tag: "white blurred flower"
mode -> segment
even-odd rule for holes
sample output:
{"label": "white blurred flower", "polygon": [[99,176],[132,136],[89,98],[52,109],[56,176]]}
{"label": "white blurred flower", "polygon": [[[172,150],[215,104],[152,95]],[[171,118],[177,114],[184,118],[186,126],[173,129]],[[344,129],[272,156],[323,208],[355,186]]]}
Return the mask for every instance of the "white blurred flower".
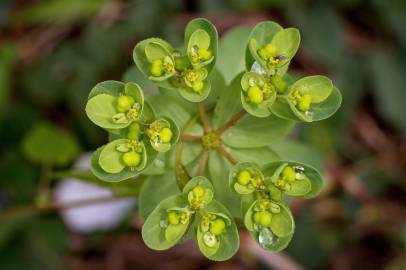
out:
{"label": "white blurred flower", "polygon": [[[60,213],[66,225],[72,230],[77,232],[86,233],[109,230],[117,226],[128,214],[135,205],[135,199],[124,198],[111,201],[98,203],[75,207],[63,210]],[[71,178],[67,178],[60,181],[54,191],[54,198],[56,203],[64,205],[87,200],[110,197],[114,197],[112,193],[109,189],[98,186],[94,184],[88,183]],[[77,169],[89,169],[91,154],[84,154],[77,162],[74,167]]]}

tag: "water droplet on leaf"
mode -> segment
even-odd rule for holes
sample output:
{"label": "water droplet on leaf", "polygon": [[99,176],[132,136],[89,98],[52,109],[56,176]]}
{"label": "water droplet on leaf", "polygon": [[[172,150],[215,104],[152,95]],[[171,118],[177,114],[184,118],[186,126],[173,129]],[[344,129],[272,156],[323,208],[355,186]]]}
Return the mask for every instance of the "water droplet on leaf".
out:
{"label": "water droplet on leaf", "polygon": [[262,67],[257,61],[255,61],[251,68],[251,71],[262,75],[266,74],[266,72]]}
{"label": "water droplet on leaf", "polygon": [[305,170],[303,167],[299,166],[295,166],[294,168],[296,173],[302,174],[306,171]]}
{"label": "water droplet on leaf", "polygon": [[258,240],[261,246],[265,249],[267,249],[271,247],[277,240],[277,236],[275,236],[269,228],[265,227],[262,227],[258,235]]}
{"label": "water droplet on leaf", "polygon": [[303,113],[307,116],[312,117],[314,113],[311,111],[306,111]]}

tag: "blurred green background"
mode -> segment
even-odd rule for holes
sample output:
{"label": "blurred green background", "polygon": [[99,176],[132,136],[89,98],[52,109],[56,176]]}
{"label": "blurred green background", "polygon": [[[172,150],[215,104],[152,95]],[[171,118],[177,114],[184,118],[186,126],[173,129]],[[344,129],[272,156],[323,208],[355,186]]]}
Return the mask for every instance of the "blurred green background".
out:
{"label": "blurred green background", "polygon": [[[404,176],[406,167],[406,2],[402,0],[332,0],[328,1],[258,0],[127,0],[0,0],[0,269],[283,269],[288,266],[266,263],[261,257],[243,250],[230,261],[218,264],[210,262],[181,246],[163,254],[148,250],[140,239],[138,219],[134,210],[115,229],[102,233],[82,234],[66,228],[56,210],[39,211],[32,209],[33,202],[40,206],[44,198],[36,196],[44,184],[41,180],[52,166],[62,170],[70,167],[81,153],[93,150],[106,141],[106,134],[86,118],[84,107],[90,89],[98,82],[110,79],[127,79],[133,76],[132,50],[137,41],[152,36],[160,36],[175,44],[182,43],[184,26],[192,18],[205,16],[215,24],[223,38],[218,66],[231,72],[223,74],[228,83],[231,79],[230,75],[240,70],[244,44],[249,28],[263,20],[275,20],[283,26],[300,28],[303,43],[291,66],[295,72],[305,74],[327,74],[343,93],[343,106],[335,116],[319,123],[299,124],[292,136],[301,142],[278,149],[325,167],[326,186],[322,195],[317,199],[293,205],[297,224],[296,234],[285,253],[303,269],[406,269],[406,180]],[[60,157],[56,161],[47,155],[49,148]]]}

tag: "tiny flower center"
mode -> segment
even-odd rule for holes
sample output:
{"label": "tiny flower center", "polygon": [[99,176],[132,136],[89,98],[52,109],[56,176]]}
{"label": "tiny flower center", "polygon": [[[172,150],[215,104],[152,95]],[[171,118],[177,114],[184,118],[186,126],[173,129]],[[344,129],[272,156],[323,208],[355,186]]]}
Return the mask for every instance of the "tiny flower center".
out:
{"label": "tiny flower center", "polygon": [[221,141],[219,137],[214,132],[210,132],[203,135],[202,140],[202,144],[205,149],[213,149],[217,148],[221,145]]}

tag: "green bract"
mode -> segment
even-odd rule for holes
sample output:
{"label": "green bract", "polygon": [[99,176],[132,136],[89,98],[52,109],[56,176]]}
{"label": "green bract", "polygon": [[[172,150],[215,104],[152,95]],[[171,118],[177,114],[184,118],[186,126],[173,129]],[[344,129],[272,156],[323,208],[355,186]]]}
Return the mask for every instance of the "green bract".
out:
{"label": "green bract", "polygon": [[[279,189],[287,195],[292,196],[298,196],[304,198],[311,198],[317,196],[320,192],[323,186],[323,178],[317,170],[311,166],[304,164],[296,162],[286,161],[276,161],[264,165],[262,170],[265,176],[268,177],[268,181],[269,187],[275,187]],[[293,171],[293,178],[289,178],[288,173],[286,173],[288,167]]]}
{"label": "green bract", "polygon": [[156,38],[147,39],[142,41],[135,46],[133,54],[134,61],[143,74],[160,87],[171,89],[179,89],[181,96],[190,101],[195,102],[199,102],[207,98],[211,89],[211,83],[207,78],[214,66],[217,56],[217,42],[218,38],[217,31],[213,25],[208,21],[204,19],[195,19],[188,24],[185,31],[185,51],[179,51],[174,49],[166,41]]}
{"label": "green bract", "polygon": [[[187,203],[181,195],[175,195],[163,200],[153,211],[148,217],[145,222],[142,229],[142,237],[147,246],[156,250],[165,250],[175,245],[180,240],[187,230],[190,223],[190,212],[186,209]],[[179,221],[179,224],[169,224],[168,220],[168,216],[171,211],[183,216],[183,222]]]}
{"label": "green bract", "polygon": [[252,31],[250,35],[246,53],[246,66],[248,70],[244,75],[241,80],[242,89],[241,96],[242,103],[245,110],[252,115],[258,117],[266,117],[273,113],[279,117],[284,119],[309,122],[322,120],[332,115],[341,106],[341,94],[328,78],[323,76],[311,76],[303,78],[293,83],[289,83],[290,79],[284,76],[288,68],[290,62],[297,50],[300,42],[300,35],[298,30],[292,28],[284,29],[277,24],[272,22],[265,22],[257,25]]}
{"label": "green bract", "polygon": [[229,178],[230,188],[234,191],[240,194],[249,194],[257,190],[265,190],[265,180],[264,176],[259,168],[259,166],[254,163],[247,162],[243,163],[239,163],[231,168]]}
{"label": "green bract", "polygon": [[[97,84],[92,90],[89,95],[88,101],[86,105],[86,114],[92,122],[101,127],[107,129],[121,129],[126,127],[141,117],[144,105],[144,96],[139,86],[135,83],[129,83],[125,84],[117,81],[107,81]],[[133,101],[131,103],[124,111],[122,106],[120,106],[119,101],[122,96]]]}
{"label": "green bract", "polygon": [[[133,56],[136,66],[127,71],[126,81],[138,81],[150,93],[144,97],[141,87],[135,82],[108,81],[97,84],[90,92],[85,112],[92,122],[108,131],[109,141],[92,153],[91,168],[93,174],[104,181],[115,182],[124,180],[137,181],[145,178],[138,198],[140,214],[145,220],[142,230],[142,236],[147,246],[156,250],[164,250],[184,241],[194,239],[201,253],[209,259],[217,261],[227,260],[237,252],[239,243],[237,220],[266,251],[280,251],[288,245],[294,232],[295,224],[289,205],[291,197],[306,199],[317,196],[323,187],[323,178],[318,171],[305,163],[309,162],[319,168],[321,164],[319,157],[311,158],[307,153],[307,147],[280,139],[290,133],[297,121],[307,122],[323,120],[334,114],[341,104],[341,94],[329,78],[318,75],[294,80],[288,72],[289,64],[297,52],[300,41],[299,30],[292,28],[283,28],[275,22],[261,22],[252,29],[242,28],[230,32],[222,42],[219,56],[217,30],[208,20],[199,18],[188,23],[185,30],[183,49],[178,49],[160,38],[145,39],[135,46]],[[216,66],[218,55],[220,64]]]}
{"label": "green bract", "polygon": [[[167,249],[174,245],[184,237],[186,237],[187,230],[194,232],[199,247],[203,255],[211,259],[220,261],[228,259],[235,254],[238,249],[239,242],[238,231],[236,226],[226,208],[213,199],[213,187],[208,179],[204,177],[198,176],[191,179],[183,189],[182,194],[172,196],[162,201],[151,213],[146,220],[142,229],[142,235],[145,242],[150,248],[157,250],[162,250]],[[194,218],[197,222],[193,222]]]}
{"label": "green bract", "polygon": [[276,96],[276,89],[269,79],[257,73],[253,72],[248,72],[243,75],[241,81],[241,85],[243,90],[241,93],[241,99],[244,109],[251,114],[258,117],[266,117],[270,115],[270,110],[271,106],[275,100]]}
{"label": "green bract", "polygon": [[292,238],[295,226],[293,217],[289,209],[284,204],[275,202],[265,199],[258,199],[253,202],[245,213],[244,219],[244,223],[251,236],[265,249],[271,251],[279,251],[286,247]]}

